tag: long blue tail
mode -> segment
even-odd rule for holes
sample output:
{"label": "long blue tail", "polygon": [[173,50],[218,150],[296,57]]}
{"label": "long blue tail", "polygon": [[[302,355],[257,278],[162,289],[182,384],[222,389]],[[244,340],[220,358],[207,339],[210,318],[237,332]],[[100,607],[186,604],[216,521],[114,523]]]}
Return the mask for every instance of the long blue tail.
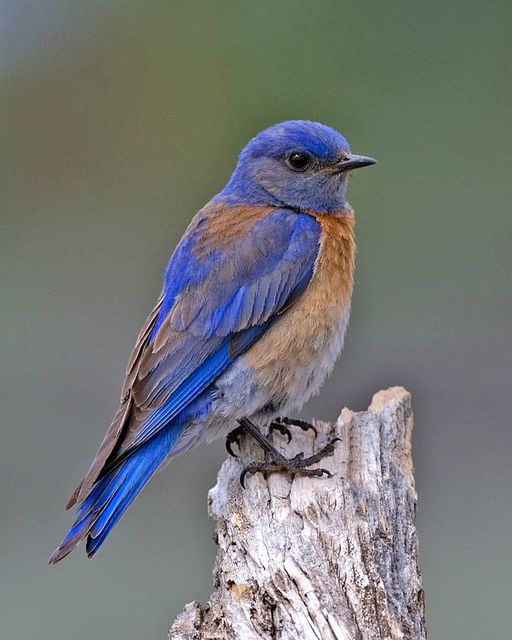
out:
{"label": "long blue tail", "polygon": [[109,533],[170,452],[181,434],[182,430],[177,424],[172,427],[165,429],[135,451],[116,468],[99,480],[89,495],[78,508],[76,520],[62,542],[50,558],[49,563],[55,564],[71,552],[86,537],[86,553],[91,558],[104,542]]}

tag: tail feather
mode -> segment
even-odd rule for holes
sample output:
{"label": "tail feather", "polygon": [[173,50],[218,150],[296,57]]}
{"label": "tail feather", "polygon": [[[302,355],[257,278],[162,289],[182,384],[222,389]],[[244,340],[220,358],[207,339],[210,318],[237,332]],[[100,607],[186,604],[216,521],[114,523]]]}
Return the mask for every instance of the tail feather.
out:
{"label": "tail feather", "polygon": [[182,432],[182,428],[176,425],[172,428],[165,429],[134,452],[117,467],[97,482],[91,492],[78,508],[76,520],[62,542],[49,559],[49,564],[55,564],[69,554],[83,539],[87,538],[86,552],[90,558],[96,553],[112,529],[170,452]]}
{"label": "tail feather", "polygon": [[108,507],[95,522],[90,531],[86,545],[87,556],[92,557],[100,547],[112,529],[117,523],[149,478],[146,478],[136,485],[131,487],[129,491],[122,495],[121,499],[110,503]]}
{"label": "tail feather", "polygon": [[116,499],[110,501],[98,516],[91,528],[89,533],[89,537],[94,539],[104,532],[108,533],[145,485],[158,466],[156,462],[143,475],[138,472],[135,474],[126,478],[116,493]]}

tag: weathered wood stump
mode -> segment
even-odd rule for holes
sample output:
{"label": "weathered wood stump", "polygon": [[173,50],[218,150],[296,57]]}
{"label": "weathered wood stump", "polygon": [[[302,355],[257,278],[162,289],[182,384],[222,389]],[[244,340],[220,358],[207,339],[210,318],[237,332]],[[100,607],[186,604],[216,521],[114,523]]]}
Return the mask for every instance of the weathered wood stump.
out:
{"label": "weathered wood stump", "polygon": [[180,613],[169,632],[169,640],[271,639],[288,640],[325,640],[426,639],[423,592],[418,566],[418,546],[415,527],[416,493],[414,485],[411,445],[413,422],[410,394],[400,386],[378,392],[367,411],[355,413],[345,408],[335,424],[317,423],[318,437],[295,428],[291,445],[279,433],[273,436],[277,446],[290,457],[303,450],[308,456],[334,436],[339,437],[334,456],[317,465],[329,469],[335,476],[323,479],[297,477],[293,479],[282,473],[270,474],[266,479],[259,473],[246,479],[246,491],[239,484],[240,472],[246,463],[263,455],[251,438],[243,439],[241,459],[226,459],[219,473],[217,484],[209,493],[209,512],[214,521],[218,551],[213,572],[214,590],[207,605],[192,602]]}

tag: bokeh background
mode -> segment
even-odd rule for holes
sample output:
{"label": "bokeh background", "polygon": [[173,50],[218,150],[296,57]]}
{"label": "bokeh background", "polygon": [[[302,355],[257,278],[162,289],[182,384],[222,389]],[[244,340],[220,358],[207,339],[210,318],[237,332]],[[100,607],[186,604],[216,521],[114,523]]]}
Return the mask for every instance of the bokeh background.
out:
{"label": "bokeh background", "polygon": [[1,291],[0,638],[7,640],[163,639],[176,613],[191,599],[208,599],[214,550],[205,496],[225,455],[222,442],[183,457],[154,480],[117,527],[97,558],[88,562],[81,549],[57,567],[47,567],[47,558],[70,523],[63,504],[95,451],[116,406],[125,363],[138,329],[158,294],[162,267],[194,212],[225,184],[240,149],[258,130],[281,119],[306,118],[322,121],[344,132],[356,152],[378,157],[379,165],[352,177],[351,200],[357,212],[358,265],[352,318],[344,355],[320,396],[309,403],[302,415],[333,419],[343,405],[364,409],[378,388],[400,383],[412,390],[416,417],[414,453],[419,501],[418,521],[430,638],[510,638],[512,502],[512,368],[511,57],[512,4],[508,1],[422,2],[128,1],[2,0],[0,82],[2,101],[0,272]]}

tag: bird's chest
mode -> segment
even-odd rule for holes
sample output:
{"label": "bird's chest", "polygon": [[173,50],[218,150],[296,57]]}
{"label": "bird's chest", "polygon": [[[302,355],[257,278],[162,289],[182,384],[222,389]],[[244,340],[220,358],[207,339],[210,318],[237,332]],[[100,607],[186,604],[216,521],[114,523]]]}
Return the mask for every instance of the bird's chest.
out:
{"label": "bird's chest", "polygon": [[353,229],[354,223],[353,216],[345,214],[339,217],[323,215],[317,217],[322,227],[322,235],[313,277],[307,288],[297,301],[246,354],[245,359],[259,387],[268,391],[270,401],[298,408],[317,390],[331,371],[342,349],[346,328],[348,323],[353,283],[355,248]]}

